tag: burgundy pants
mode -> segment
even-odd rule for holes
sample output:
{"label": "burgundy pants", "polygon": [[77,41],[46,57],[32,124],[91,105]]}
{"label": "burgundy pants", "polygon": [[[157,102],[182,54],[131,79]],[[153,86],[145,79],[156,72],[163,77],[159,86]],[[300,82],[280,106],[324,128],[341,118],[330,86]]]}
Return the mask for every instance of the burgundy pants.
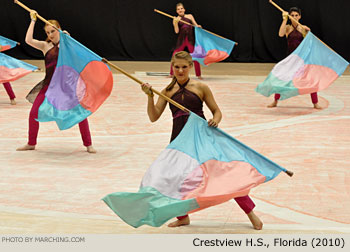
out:
{"label": "burgundy pants", "polygon": [[[36,145],[37,143],[37,137],[39,129],[39,122],[34,119],[38,119],[38,111],[40,106],[44,100],[45,98],[45,93],[48,87],[49,86],[46,86],[41,89],[32,106],[29,117],[29,132],[28,130],[29,137],[28,144],[31,145]],[[79,127],[84,146],[89,146],[92,144],[89,126],[87,119],[86,119],[79,123]]]}
{"label": "burgundy pants", "polygon": [[[187,47],[190,53],[193,52],[194,48],[195,47],[191,44],[189,42],[187,38],[188,37],[186,37],[182,45],[178,48],[174,50],[173,55],[178,52],[181,51],[182,51]],[[194,61],[195,73],[197,77],[200,76],[201,76],[201,72],[200,65],[197,61]],[[170,75],[173,75],[173,69],[171,65],[170,71]]]}
{"label": "burgundy pants", "polygon": [[10,83],[8,82],[4,83],[3,84],[5,89],[8,95],[11,100],[15,99],[16,97],[13,91]]}
{"label": "burgundy pants", "polygon": [[[247,214],[248,214],[252,211],[255,206],[255,205],[251,198],[248,195],[246,196],[234,198],[235,200],[243,211]],[[186,216],[180,216],[176,218],[180,220],[185,218],[189,215],[184,215]]]}
{"label": "burgundy pants", "polygon": [[[318,103],[318,99],[317,92],[312,93],[310,94],[313,105],[314,104]],[[277,101],[280,99],[280,94],[275,94],[274,98],[276,102]]]}

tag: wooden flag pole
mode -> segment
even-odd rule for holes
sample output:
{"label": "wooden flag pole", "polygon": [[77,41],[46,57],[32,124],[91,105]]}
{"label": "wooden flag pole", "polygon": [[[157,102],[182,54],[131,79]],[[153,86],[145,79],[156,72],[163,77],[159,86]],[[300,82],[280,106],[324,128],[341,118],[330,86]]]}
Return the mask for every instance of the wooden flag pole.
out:
{"label": "wooden flag pole", "polygon": [[[158,13],[168,17],[172,19],[174,19],[177,17],[173,16],[172,16],[164,12],[160,11],[156,9],[153,10]],[[207,32],[211,34],[221,38],[224,39],[228,39],[219,35],[209,31],[202,28],[200,28]],[[191,26],[195,27],[196,26],[192,24],[182,20],[179,20],[179,21]],[[239,45],[237,44],[239,43],[235,42],[236,45]]]}
{"label": "wooden flag pole", "polygon": [[[37,13],[36,15],[37,17],[38,18],[48,25],[54,26],[53,27],[57,30],[61,30],[53,24],[49,22],[49,21],[45,19]],[[18,4],[20,6],[29,12],[33,11],[32,10],[32,9],[29,8],[25,5],[19,1],[18,0],[14,0],[14,3]]]}
{"label": "wooden flag pole", "polygon": [[[190,112],[190,110],[178,103],[173,100],[160,92],[152,88],[150,88],[152,91],[167,101],[185,112]],[[106,59],[102,59],[102,61],[125,75],[141,85],[143,82],[135,77],[131,75],[125,71],[114,64],[110,62]]]}

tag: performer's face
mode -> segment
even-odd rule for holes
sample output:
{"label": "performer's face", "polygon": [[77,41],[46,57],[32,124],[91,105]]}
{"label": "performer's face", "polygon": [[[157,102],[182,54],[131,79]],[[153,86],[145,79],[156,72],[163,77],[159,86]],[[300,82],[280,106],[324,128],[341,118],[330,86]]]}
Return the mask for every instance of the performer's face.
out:
{"label": "performer's face", "polygon": [[189,73],[192,67],[188,61],[184,59],[176,59],[173,64],[173,68],[174,74],[176,78],[179,82],[183,82],[187,81],[189,77]]}
{"label": "performer's face", "polygon": [[301,16],[298,12],[292,11],[289,15],[293,17],[295,20],[299,21],[301,17]]}
{"label": "performer's face", "polygon": [[185,10],[183,6],[181,5],[177,7],[176,11],[179,16],[184,16],[185,12]]}
{"label": "performer's face", "polygon": [[54,43],[56,44],[59,42],[59,38],[60,39],[58,30],[57,30],[52,26],[48,26],[50,25],[46,26],[45,27],[45,31],[49,40]]}

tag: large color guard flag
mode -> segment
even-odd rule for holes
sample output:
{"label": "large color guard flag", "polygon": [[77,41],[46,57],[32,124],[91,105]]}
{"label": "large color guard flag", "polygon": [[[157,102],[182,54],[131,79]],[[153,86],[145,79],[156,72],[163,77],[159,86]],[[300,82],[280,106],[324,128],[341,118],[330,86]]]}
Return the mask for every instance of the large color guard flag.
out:
{"label": "large color guard flag", "polygon": [[307,35],[295,51],[283,60],[276,64],[264,82],[257,86],[256,91],[261,94],[268,97],[272,94],[277,93],[281,95],[281,100],[289,98],[298,95],[307,94],[320,91],[326,88],[334,82],[346,69],[349,63],[336,53],[329,48],[310,32]]}
{"label": "large color guard flag", "polygon": [[60,31],[60,45],[57,65],[48,89],[45,95],[45,100],[39,108],[38,121],[42,122],[53,121],[55,120],[60,130],[68,129],[86,118],[98,109],[111,93],[113,85],[113,79],[112,74],[108,66],[102,62],[102,58],[66,34]]}
{"label": "large color guard flag", "polygon": [[103,200],[120,218],[133,227],[138,227],[145,224],[158,227],[173,217],[180,216],[222,203],[236,197],[247,195],[251,188],[273,179],[282,171],[286,170],[256,152],[228,135],[220,129],[209,127],[207,122],[195,114],[191,113],[187,123],[177,138],[170,143],[149,168],[143,178],[140,188],[138,193],[118,192],[107,195]]}
{"label": "large color guard flag", "polygon": [[198,62],[203,65],[209,65],[209,64],[221,61],[225,59],[230,55],[233,48],[236,43],[226,38],[221,38],[210,33],[198,27],[195,27],[195,46],[194,50],[191,54],[192,58]]}
{"label": "large color guard flag", "polygon": [[14,81],[28,74],[37,69],[37,67],[29,64],[25,62],[18,60],[3,53],[0,53],[0,83],[2,83]]}
{"label": "large color guard flag", "polygon": [[14,47],[17,45],[17,42],[10,39],[4,37],[0,35],[0,44],[1,48],[0,52],[5,51]]}

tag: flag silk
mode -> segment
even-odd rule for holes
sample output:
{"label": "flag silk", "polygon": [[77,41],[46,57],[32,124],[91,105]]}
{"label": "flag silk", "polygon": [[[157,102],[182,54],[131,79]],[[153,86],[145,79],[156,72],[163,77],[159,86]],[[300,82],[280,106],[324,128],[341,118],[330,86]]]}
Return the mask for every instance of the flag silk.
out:
{"label": "flag silk", "polygon": [[233,198],[248,195],[251,188],[273,179],[282,171],[287,171],[219,129],[210,127],[206,121],[192,112],[185,126],[180,133],[159,156],[145,173],[138,193],[121,192],[111,193],[102,199],[120,218],[133,227],[138,227],[145,224],[156,227],[160,226],[173,217],[180,216],[228,201]]}
{"label": "flag silk", "polygon": [[281,94],[280,101],[294,96],[313,93],[323,90],[333,83],[345,70],[349,64],[348,62],[335,52],[329,48],[310,32],[307,35],[303,40],[299,46],[288,57],[276,64],[269,75],[262,83],[257,86],[256,91],[257,92],[267,97],[276,93]]}
{"label": "flag silk", "polygon": [[5,51],[14,47],[17,45],[17,42],[10,39],[4,37],[0,35],[0,49],[1,47],[0,52],[1,52]]}
{"label": "flag silk", "polygon": [[48,88],[46,92],[44,101],[39,108],[38,121],[42,122],[55,121],[61,131],[69,128],[82,121],[98,109],[111,93],[113,85],[113,78],[112,73],[107,65],[101,61],[103,59],[68,35],[60,31],[60,45],[57,65]]}
{"label": "flag silk", "polygon": [[230,55],[233,48],[236,43],[226,38],[221,38],[210,33],[198,27],[194,27],[195,29],[195,45],[194,50],[191,54],[193,60],[197,61],[203,65],[209,65],[209,64],[221,61],[225,59]]}
{"label": "flag silk", "polygon": [[25,62],[18,60],[3,53],[0,53],[0,83],[2,83],[14,81],[28,74],[37,69],[37,67],[29,64]]}

